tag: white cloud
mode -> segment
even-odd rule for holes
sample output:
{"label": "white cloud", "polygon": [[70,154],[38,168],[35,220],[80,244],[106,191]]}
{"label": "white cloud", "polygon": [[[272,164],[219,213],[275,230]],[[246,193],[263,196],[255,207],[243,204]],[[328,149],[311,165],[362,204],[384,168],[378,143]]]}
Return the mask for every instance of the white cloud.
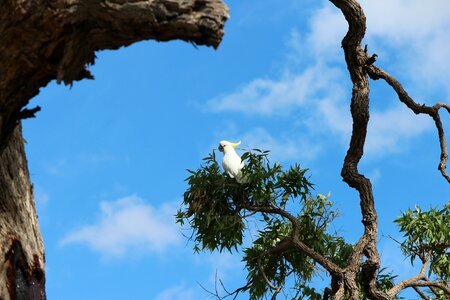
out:
{"label": "white cloud", "polygon": [[[371,112],[369,121],[367,137],[364,150],[366,155],[373,157],[378,157],[386,153],[399,152],[404,150],[409,141],[419,136],[426,131],[432,128],[432,124],[427,116],[420,115],[416,115],[402,104],[399,104],[382,111],[376,110]],[[319,111],[323,118],[325,127],[325,131],[332,131],[340,136],[340,139],[347,147],[351,134],[352,127],[351,122],[351,115],[348,107],[345,107],[343,101],[322,101],[318,106]]]}
{"label": "white cloud", "polygon": [[[450,7],[447,0],[435,0],[431,1],[415,0],[361,0],[360,2],[366,16],[367,28],[367,37],[378,37],[395,44],[394,46],[398,46],[402,43],[411,44],[411,42],[415,45],[420,44],[422,39],[427,39],[443,31],[448,31],[450,26]],[[310,31],[308,38],[309,44],[313,47],[314,51],[323,51],[328,48],[340,46],[340,40],[336,43],[336,37],[343,37],[347,30],[348,26],[341,12],[328,2],[324,2],[324,6],[317,10],[312,16],[309,21]],[[447,44],[444,39],[443,44]]]}
{"label": "white cloud", "polygon": [[450,25],[444,30],[439,30],[430,38],[422,41],[415,46],[407,61],[408,65],[407,69],[413,76],[413,81],[422,90],[435,90],[443,88],[446,93],[445,98],[447,99],[428,99],[427,103],[431,104],[444,100],[448,101],[450,98],[450,82],[448,79],[450,72],[450,42]]}
{"label": "white cloud", "polygon": [[212,267],[212,270],[210,278],[210,283],[214,286],[217,282],[216,281],[220,280],[225,283],[228,280],[233,278],[236,273],[241,271],[245,267],[244,263],[241,258],[237,255],[226,252],[219,253],[215,252],[209,256],[209,260]]}
{"label": "white cloud", "polygon": [[[317,135],[324,135],[330,138],[330,133],[334,133],[346,148],[351,135],[352,127],[351,115],[348,103],[349,97],[338,84],[343,81],[341,75],[336,72],[335,81],[330,80],[328,84],[320,85],[323,90],[314,90],[314,86],[310,89],[311,97],[301,97],[302,101],[294,102],[276,102],[276,99],[284,97],[281,92],[275,97],[260,97],[255,93],[252,104],[239,102],[244,96],[238,93],[232,94],[228,97],[223,98],[221,109],[242,112],[246,114],[258,114],[271,110],[274,114],[278,112],[280,115],[282,109],[290,113],[296,108],[298,118],[293,119],[292,123],[297,125],[299,134],[289,134],[287,130],[275,134],[268,131],[263,127],[259,126],[238,135],[234,127],[232,136],[238,136],[242,139],[244,148],[258,148],[271,151],[271,159],[277,161],[295,160],[302,161],[310,161],[317,157],[321,150],[321,145]],[[402,104],[399,104],[384,110],[372,110],[369,124],[367,141],[365,147],[365,153],[372,157],[391,152],[399,152],[403,150],[409,141],[433,127],[427,116],[417,116]],[[321,66],[316,68],[317,77],[323,76],[322,81],[336,70]],[[296,90],[295,82],[287,78],[287,82],[277,81],[275,85],[292,86],[291,90]],[[299,74],[298,78],[304,78],[303,74]],[[251,106],[259,107],[259,111]],[[259,100],[263,104],[258,104]]]}
{"label": "white cloud", "polygon": [[370,155],[375,155],[388,152],[398,152],[404,149],[403,145],[413,138],[432,128],[432,124],[428,116],[416,115],[407,108],[399,104],[399,105],[382,112],[378,111],[372,113],[369,124],[367,140],[365,146],[365,152]]}
{"label": "white cloud", "polygon": [[[424,1],[420,0],[361,0],[361,4],[366,15],[367,21],[366,41],[369,45],[369,51],[379,53],[379,61],[378,65],[384,67],[389,63],[393,64],[387,71],[391,73],[397,72],[396,77],[402,77],[415,83],[420,82],[420,87],[414,86],[423,93],[438,88],[444,88],[447,93],[447,98],[450,98],[450,83],[443,74],[450,74],[450,44],[446,41],[450,41],[450,7],[447,0]],[[347,25],[341,12],[327,2],[310,17],[309,25],[310,30],[302,44],[297,43],[299,36],[293,35],[293,44],[297,56],[303,56],[310,50],[315,60],[333,61],[342,58],[340,43],[347,30]]]}
{"label": "white cloud", "polygon": [[207,266],[209,270],[209,276],[207,279],[199,274],[200,277],[196,278],[188,278],[179,284],[170,287],[158,293],[155,299],[158,300],[179,300],[208,299],[212,297],[207,291],[214,292],[217,287],[219,294],[225,294],[225,291],[221,287],[220,281],[228,288],[232,289],[233,287],[230,282],[235,281],[236,277],[245,278],[245,272],[241,270],[245,269],[245,264],[242,260],[242,257],[236,253],[222,252],[205,252],[193,257],[196,264],[201,269]]}
{"label": "white cloud", "polygon": [[173,218],[174,209],[169,205],[163,205],[159,208],[155,208],[147,204],[139,197],[133,195],[110,202],[101,202],[100,207],[100,217],[97,224],[87,225],[66,235],[60,242],[61,245],[78,244],[84,244],[106,256],[121,256],[128,252],[151,253],[160,253],[172,246],[180,243],[181,237]]}
{"label": "white cloud", "polygon": [[415,0],[380,0],[376,1],[368,0],[361,0],[361,4],[367,16],[367,30],[369,35],[376,35],[385,39],[388,38],[393,41],[409,42],[412,40],[417,40],[434,34],[441,28],[450,26],[450,7],[447,0],[435,0],[431,1]]}
{"label": "white cloud", "polygon": [[309,161],[315,158],[319,153],[321,149],[320,145],[311,143],[307,137],[297,136],[298,137],[286,136],[273,136],[268,131],[261,127],[257,127],[252,130],[245,133],[241,138],[244,142],[242,146],[249,149],[253,149],[256,148],[264,150],[271,150],[269,158],[272,161],[281,161],[294,160],[302,162]]}
{"label": "white cloud", "polygon": [[[305,160],[303,149],[313,150],[306,154],[306,159],[313,159],[319,151],[318,136],[338,137],[344,147],[348,146],[352,126],[349,104],[351,89],[347,73],[336,67],[344,62],[340,42],[347,29],[347,25],[341,12],[327,2],[309,19],[309,31],[303,35],[293,28],[287,42],[286,61],[284,75],[277,79],[258,78],[244,85],[236,91],[210,100],[207,104],[208,110],[218,112],[234,112],[250,115],[272,117],[283,117],[298,128],[297,132],[305,133],[301,136],[290,136],[287,129],[277,134],[271,133],[259,126],[241,135],[244,143],[256,148],[270,149],[276,158],[297,159]],[[434,94],[438,91],[442,93],[441,87],[446,88],[450,99],[450,82],[444,74],[450,74],[450,44],[445,42],[450,40],[450,7],[445,0],[438,0],[430,3],[419,0],[392,0],[372,1],[367,0],[361,2],[367,16],[368,28],[367,36],[371,50],[380,53],[380,66],[387,61],[391,61],[387,71],[400,78],[406,87],[421,95]],[[373,157],[381,153],[400,152],[406,148],[409,142],[431,128],[433,124],[425,117],[416,115],[400,104],[396,98],[391,100],[395,105],[383,110],[371,109],[371,116],[365,153]],[[429,103],[447,99],[429,99]]]}
{"label": "white cloud", "polygon": [[168,288],[162,291],[156,296],[155,300],[191,300],[198,299],[198,297],[195,297],[195,292],[193,288],[187,286],[186,284],[182,283],[183,284],[176,285]]}
{"label": "white cloud", "polygon": [[325,98],[342,90],[335,84],[336,78],[340,77],[340,72],[336,69],[328,68],[321,64],[316,64],[308,68],[299,74],[289,74],[278,80],[274,80],[258,78],[243,86],[236,92],[210,100],[207,104],[208,110],[216,112],[227,111],[239,112],[250,115],[264,115],[268,116],[279,115],[287,115],[295,109],[306,105],[318,99]]}
{"label": "white cloud", "polygon": [[[415,83],[414,87],[423,93],[437,89],[444,88],[448,99],[450,95],[450,83],[444,74],[450,74],[450,43],[450,7],[447,0],[424,1],[420,0],[386,0],[374,1],[366,0],[361,2],[367,16],[367,34],[369,42],[372,46],[377,48],[387,54],[379,57],[380,65],[387,60],[397,65],[402,72],[401,76]],[[392,51],[385,51],[384,47],[389,49]],[[391,60],[389,56],[395,56]]]}
{"label": "white cloud", "polygon": [[341,41],[347,31],[348,26],[341,12],[328,3],[324,7],[318,10],[311,18],[309,22],[310,32],[307,36],[307,43],[309,50],[313,52],[314,56],[322,58],[326,60],[340,58],[339,54],[343,53],[341,49]]}
{"label": "white cloud", "polygon": [[315,118],[310,126],[311,127],[317,128],[323,131],[331,131],[339,134],[341,140],[347,142],[351,136],[352,124],[350,109],[348,104],[346,104],[345,99],[341,98],[342,99],[326,99],[322,101],[317,104],[317,113]]}

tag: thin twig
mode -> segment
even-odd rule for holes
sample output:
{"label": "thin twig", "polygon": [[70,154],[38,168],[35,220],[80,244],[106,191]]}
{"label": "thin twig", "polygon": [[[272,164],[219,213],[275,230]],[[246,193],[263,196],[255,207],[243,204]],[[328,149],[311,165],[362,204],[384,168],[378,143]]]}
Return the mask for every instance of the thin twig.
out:
{"label": "thin twig", "polygon": [[261,265],[261,255],[258,259],[258,267],[261,274],[264,279],[269,287],[273,290],[274,290],[274,294],[272,296],[271,300],[275,300],[278,293],[280,293],[282,290],[282,286],[278,287],[271,283],[269,279],[267,277]]}

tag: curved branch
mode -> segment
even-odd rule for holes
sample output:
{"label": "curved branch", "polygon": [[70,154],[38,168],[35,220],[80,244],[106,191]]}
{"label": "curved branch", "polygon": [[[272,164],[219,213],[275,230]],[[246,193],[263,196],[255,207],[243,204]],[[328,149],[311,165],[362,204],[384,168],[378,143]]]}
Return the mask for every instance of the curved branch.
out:
{"label": "curved branch", "polygon": [[430,258],[430,254],[428,254],[426,258],[425,257],[420,272],[416,275],[410,278],[404,280],[400,282],[390,289],[387,293],[392,299],[396,295],[401,291],[409,287],[416,287],[418,283],[422,280],[426,279],[426,278],[425,274],[429,264]]}
{"label": "curved branch", "polygon": [[369,57],[360,45],[365,34],[366,26],[366,19],[363,11],[357,0],[329,0],[342,11],[349,25],[348,31],[342,42],[347,65],[353,85],[351,103],[351,111],[353,122],[352,135],[341,173],[344,181],[359,192],[364,231],[363,235],[356,244],[348,262],[345,280],[351,299],[359,299],[359,289],[356,279],[364,254],[367,258],[364,277],[368,280],[369,295],[376,299],[386,299],[386,295],[376,290],[376,272],[380,264],[379,254],[376,245],[378,238],[378,220],[375,208],[371,181],[358,172],[358,165],[363,155],[369,117],[369,82],[365,71],[365,67]]}
{"label": "curved branch", "polygon": [[402,102],[416,114],[426,114],[433,118],[437,129],[439,138],[441,155],[440,156],[440,161],[438,168],[444,178],[450,183],[450,177],[446,170],[446,166],[448,159],[448,155],[447,144],[443,127],[439,113],[440,108],[444,108],[450,114],[450,105],[443,103],[438,103],[432,106],[420,105],[412,99],[397,80],[385,71],[373,65],[371,66],[367,66],[367,72],[371,79],[375,80],[382,79],[386,81],[394,90],[397,94],[401,102]]}
{"label": "curved branch", "polygon": [[418,287],[423,287],[436,288],[440,289],[446,293],[448,295],[450,295],[450,287],[443,283],[442,282],[432,281],[425,279],[424,281],[418,282],[414,285]]}
{"label": "curved branch", "polygon": [[241,206],[248,210],[256,212],[263,212],[267,213],[276,214],[285,218],[289,220],[293,224],[293,229],[292,238],[285,238],[278,246],[268,250],[272,253],[275,251],[279,251],[283,250],[285,246],[284,242],[288,242],[296,248],[310,257],[319,264],[323,267],[332,275],[341,275],[343,271],[339,266],[327,259],[322,255],[314,250],[298,239],[299,233],[299,224],[297,218],[291,214],[279,208],[259,207],[248,205]]}
{"label": "curved branch", "polygon": [[274,296],[274,297],[282,290],[282,286],[278,287],[271,283],[267,276],[266,275],[261,265],[261,255],[258,259],[258,268],[267,284],[271,289],[275,291]]}

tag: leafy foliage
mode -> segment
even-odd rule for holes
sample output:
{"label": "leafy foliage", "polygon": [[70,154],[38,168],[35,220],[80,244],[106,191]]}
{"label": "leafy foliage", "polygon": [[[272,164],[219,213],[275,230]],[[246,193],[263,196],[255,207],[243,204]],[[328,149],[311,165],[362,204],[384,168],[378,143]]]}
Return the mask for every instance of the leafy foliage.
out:
{"label": "leafy foliage", "polygon": [[394,221],[400,226],[400,231],[404,233],[405,240],[400,244],[405,255],[410,257],[412,264],[417,257],[423,261],[428,257],[430,258],[429,276],[433,275],[446,281],[450,281],[450,201],[442,209],[432,208],[428,211],[424,211],[417,205],[414,210],[409,209]]}
{"label": "leafy foliage", "polygon": [[339,265],[344,265],[353,248],[341,238],[328,234],[328,226],[337,214],[332,209],[332,204],[328,197],[319,194],[315,197],[312,196],[313,185],[306,176],[307,170],[295,165],[284,171],[279,164],[271,164],[268,159],[268,152],[256,149],[252,152],[246,152],[242,156],[246,163],[242,171],[245,183],[241,184],[221,171],[214,152],[204,159],[204,162],[197,171],[187,170],[191,174],[187,179],[190,188],[184,193],[183,209],[177,212],[177,221],[183,225],[186,221],[193,230],[194,250],[229,251],[237,250],[243,244],[246,227],[245,219],[252,218],[265,228],[258,231],[257,236],[250,247],[243,247],[244,259],[248,271],[247,284],[241,291],[249,290],[251,299],[260,299],[270,290],[266,278],[274,285],[283,286],[291,275],[294,279],[294,288],[296,295],[312,299],[321,299],[321,295],[306,284],[321,270],[313,259],[294,249],[286,249],[274,255],[269,252],[282,244],[284,239],[292,236],[293,232],[292,223],[276,213],[269,211],[276,208],[288,211],[289,206],[301,207],[296,216],[301,228],[298,238],[315,250]]}
{"label": "leafy foliage", "polygon": [[[311,284],[312,279],[325,273],[323,267],[305,253],[293,246],[294,230],[293,222],[298,225],[297,239],[327,260],[344,269],[353,250],[353,245],[346,243],[344,239],[329,230],[329,226],[337,215],[328,196],[317,194],[313,196],[313,185],[307,175],[307,170],[295,165],[284,171],[280,164],[271,164],[268,159],[268,151],[255,149],[242,155],[245,165],[242,171],[244,180],[241,184],[221,170],[214,151],[203,159],[203,163],[196,171],[188,170],[190,176],[186,179],[189,185],[184,195],[183,206],[177,213],[177,222],[182,225],[187,223],[193,231],[191,237],[194,242],[194,251],[242,251],[247,273],[247,284],[228,295],[235,295],[247,291],[251,300],[262,299],[270,292],[278,293],[280,288],[289,285],[293,299],[323,299],[324,291],[318,291]],[[409,210],[396,220],[405,237],[405,241],[401,243],[405,255],[410,256],[412,263],[417,256],[423,260],[429,254],[431,258],[430,273],[445,280],[449,279],[450,271],[449,246],[450,242],[450,203],[441,210],[422,211],[418,206],[414,211]],[[376,276],[377,286],[380,291],[387,291],[393,287],[396,276],[384,269],[379,269]],[[245,239],[245,233],[254,229],[248,226],[250,218],[261,229],[257,230],[256,237],[251,241]],[[368,299],[362,287],[360,299]],[[363,279],[360,273],[359,286],[364,287]],[[402,299],[398,295],[394,299]]]}

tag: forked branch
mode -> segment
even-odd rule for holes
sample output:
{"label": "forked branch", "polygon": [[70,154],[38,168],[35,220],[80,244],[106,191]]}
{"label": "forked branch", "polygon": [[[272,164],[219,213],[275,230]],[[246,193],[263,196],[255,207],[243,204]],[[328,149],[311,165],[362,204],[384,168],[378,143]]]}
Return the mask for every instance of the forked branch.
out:
{"label": "forked branch", "polygon": [[328,271],[331,275],[335,276],[339,276],[344,271],[339,266],[311,248],[298,238],[299,236],[299,224],[298,219],[288,212],[284,210],[279,208],[269,207],[260,207],[248,205],[245,205],[242,207],[250,211],[261,212],[275,214],[287,219],[292,223],[293,228],[292,237],[287,237],[276,247],[267,251],[269,252],[286,250],[287,246],[293,247],[306,255],[310,257]]}

